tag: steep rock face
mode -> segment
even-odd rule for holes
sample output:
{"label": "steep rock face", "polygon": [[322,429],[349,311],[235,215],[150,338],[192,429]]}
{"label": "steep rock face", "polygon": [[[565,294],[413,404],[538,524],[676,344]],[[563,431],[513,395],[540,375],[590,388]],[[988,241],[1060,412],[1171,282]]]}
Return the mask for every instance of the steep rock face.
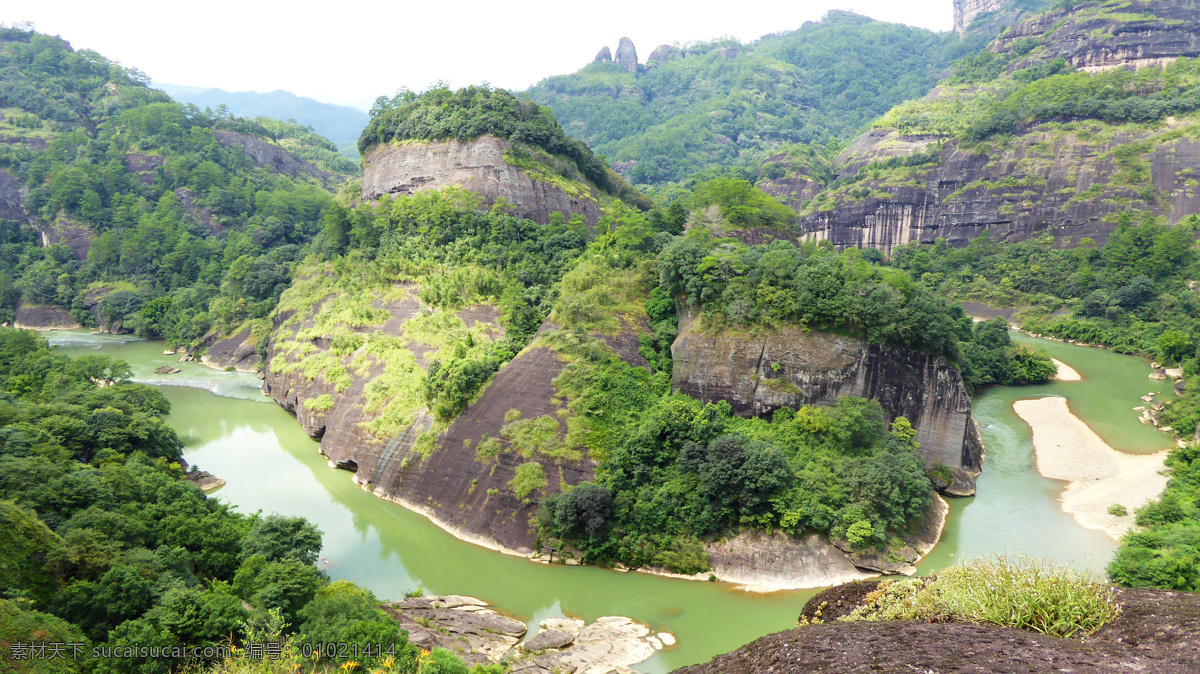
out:
{"label": "steep rock face", "polygon": [[1006,0],[953,0],[954,30],[961,35],[966,33],[967,29],[978,15],[985,13],[996,11],[1004,5]]}
{"label": "steep rock face", "polygon": [[0,219],[11,220],[21,222],[29,222],[28,217],[23,208],[24,186],[20,180],[7,170],[0,168]]}
{"label": "steep rock face", "polygon": [[[321,375],[309,380],[300,369],[275,368],[276,362],[294,362],[301,357],[283,352],[279,344],[313,325],[311,316],[282,327],[292,316],[277,316],[262,390],[295,416],[310,436],[321,439],[321,450],[331,465],[355,471],[355,481],[373,493],[420,512],[461,538],[486,546],[523,554],[532,552],[536,536],[531,524],[540,497],[594,477],[593,463],[585,454],[579,462],[557,461],[538,456],[547,480],[546,487],[521,500],[509,486],[518,466],[532,459],[504,450],[492,458],[481,458],[477,449],[485,437],[499,438],[512,410],[518,410],[521,419],[557,418],[556,413],[564,404],[552,383],[566,364],[551,348],[530,348],[505,365],[476,400],[436,437],[436,447],[424,454],[417,439],[434,428],[435,419],[429,411],[420,409],[399,437],[376,438],[364,426],[379,415],[368,411],[367,384],[384,370],[378,362],[361,372],[353,369],[349,386],[339,390]],[[415,291],[398,301],[379,304],[392,317],[381,325],[364,329],[403,338],[405,323],[424,309]],[[496,309],[486,305],[462,310],[457,314],[471,327],[482,323],[495,338],[503,334]],[[408,346],[422,369],[429,363],[422,345],[410,342]],[[321,336],[310,340],[323,356],[331,345]],[[313,404],[316,398],[329,394],[333,404],[324,409]]]}
{"label": "steep rock face", "polygon": [[1018,25],[998,38],[989,48],[994,53],[1006,53],[1020,43],[1033,39],[1042,43],[1038,50],[1010,64],[1010,71],[1026,67],[1034,62],[1062,58],[1075,68],[1091,71],[1105,70],[1118,67],[1140,67],[1166,65],[1181,57],[1194,57],[1200,54],[1200,17],[1194,3],[1189,0],[1143,0],[1127,3],[1119,9],[1120,17],[1115,19],[1095,3],[1080,3],[1071,10],[1059,9],[1047,12]]}
{"label": "steep rock face", "polygon": [[[1159,212],[1173,222],[1200,209],[1200,193],[1195,184],[1200,171],[1200,140],[1180,131],[1182,123],[1169,121],[1163,128],[1135,134],[1117,132],[1094,136],[1053,127],[1033,127],[987,154],[961,148],[951,140],[938,152],[939,163],[921,168],[913,179],[863,179],[856,186],[867,194],[861,197],[842,189],[823,203],[797,201],[790,191],[767,186],[767,190],[801,212],[800,228],[807,238],[831,240],[837,248],[874,247],[888,255],[895,246],[914,241],[930,243],[941,237],[960,246],[987,230],[996,240],[1019,241],[1051,233],[1060,245],[1071,245],[1088,236],[1103,244],[1116,226],[1108,217],[1132,207]],[[868,162],[937,147],[932,136],[905,137],[893,130],[876,129],[861,137],[841,159],[851,175]],[[1150,184],[1129,177],[1133,171],[1146,174]],[[1131,146],[1139,151],[1130,156],[1120,156]]]}
{"label": "steep rock face", "polygon": [[21,300],[18,304],[14,317],[14,327],[18,328],[42,330],[56,329],[76,329],[81,327],[68,310],[62,307],[47,305],[37,305]]}
{"label": "steep rock face", "polygon": [[859,396],[879,401],[889,422],[902,415],[917,429],[921,454],[928,465],[940,463],[977,474],[982,468],[982,447],[971,417],[971,404],[960,375],[943,357],[887,346],[869,344],[857,338],[801,330],[791,326],[755,335],[728,329],[715,334],[705,334],[694,312],[684,312],[672,351],[674,364],[673,383],[678,390],[705,401],[728,400],[737,414],[767,416],[779,408],[833,403],[841,396]]}
{"label": "steep rock face", "polygon": [[256,135],[229,130],[218,129],[214,131],[217,140],[222,146],[241,149],[255,164],[292,177],[306,177],[317,181],[326,186],[341,182],[341,177],[327,172],[308,162],[299,159],[277,144]]}
{"label": "steep rock face", "polygon": [[206,353],[201,356],[201,363],[220,369],[232,368],[242,372],[258,372],[262,362],[261,356],[257,353],[255,343],[251,336],[251,330],[248,328],[235,335],[221,339],[211,338]]}
{"label": "steep rock face", "polygon": [[604,46],[597,54],[593,60],[596,63],[607,63],[612,62],[612,57],[611,52],[608,46]]}
{"label": "steep rock face", "polygon": [[61,243],[71,249],[79,259],[84,260],[87,256],[93,235],[92,230],[85,225],[71,220],[62,215],[53,222],[43,222],[35,225],[41,236],[43,247]]}
{"label": "steep rock face", "polygon": [[638,60],[635,46],[631,40],[627,37],[620,38],[614,60],[626,70],[635,74],[638,70]]}
{"label": "steep rock face", "polygon": [[[1200,127],[1191,116],[1169,117],[1157,126],[1113,125],[1094,120],[1063,120],[1019,126],[1010,138],[965,148],[954,138],[935,135],[904,135],[895,129],[879,128],[866,132],[834,161],[837,178],[858,178],[854,184],[825,189],[804,183],[802,177],[763,182],[764,189],[800,211],[800,228],[807,239],[828,239],[837,247],[874,247],[889,255],[895,246],[913,241],[930,242],[942,237],[959,246],[987,230],[997,240],[1019,241],[1051,233],[1059,246],[1073,246],[1086,236],[1102,245],[1115,227],[1114,214],[1133,208],[1166,216],[1172,223],[1200,210]],[[1091,71],[1164,65],[1178,58],[1200,56],[1200,10],[1189,0],[1112,4],[1085,2],[1039,14],[1017,25],[994,41],[989,49],[1010,59],[1010,72],[1060,58],[1079,69]],[[983,90],[938,86],[926,98],[956,97],[969,109],[973,97],[987,95]],[[958,5],[966,14],[993,11],[993,1],[962,0]],[[866,176],[861,171],[873,162],[906,159],[911,165],[902,169],[874,166]]]}
{"label": "steep rock face", "polygon": [[405,195],[446,186],[460,186],[480,195],[487,206],[502,198],[512,205],[516,214],[547,224],[552,213],[559,212],[568,218],[575,214],[582,215],[590,227],[600,219],[600,209],[592,193],[570,194],[552,183],[532,177],[520,168],[505,162],[504,152],[509,146],[508,141],[487,135],[471,141],[447,140],[423,142],[417,141],[400,144],[379,144],[369,149],[365,155],[362,179],[362,197],[364,201],[374,200],[386,194]]}

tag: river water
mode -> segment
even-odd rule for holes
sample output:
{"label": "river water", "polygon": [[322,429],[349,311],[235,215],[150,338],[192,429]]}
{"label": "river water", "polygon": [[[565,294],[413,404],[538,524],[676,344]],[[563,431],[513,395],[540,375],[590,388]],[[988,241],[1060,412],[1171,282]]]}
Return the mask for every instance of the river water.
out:
{"label": "river water", "polygon": [[[323,566],[333,578],[346,578],[369,588],[382,599],[395,599],[417,587],[433,594],[461,593],[481,598],[506,613],[528,621],[564,615],[592,620],[603,615],[624,615],[676,636],[679,644],[637,667],[653,674],[709,659],[769,633],[793,627],[803,603],[817,591],[750,594],[723,583],[707,583],[581,567],[537,564],[458,541],[421,516],[360,490],[345,471],[332,470],[293,418],[259,392],[259,380],[252,374],[222,372],[162,354],[162,344],[76,331],[51,333],[51,342],[68,355],[101,352],[130,362],[135,380],[160,385],[174,407],[169,420],[186,443],[186,460],[228,481],[215,495],[243,511],[305,516],[324,531]],[[987,390],[977,397],[974,408],[988,451],[977,497],[954,500],[943,540],[918,567],[924,574],[966,558],[993,553],[1024,553],[1101,571],[1117,546],[1103,534],[1083,529],[1056,507],[1059,484],[1036,475],[1028,427],[1010,410],[1013,400],[1048,395],[1066,396],[1073,411],[1116,449],[1153,452],[1171,445],[1166,435],[1137,422],[1138,397],[1149,391],[1165,393],[1171,386],[1147,379],[1146,361],[1101,350],[1015,336],[1018,341],[1035,342],[1083,374],[1083,381]],[[152,374],[159,365],[173,365],[183,371],[173,375]]]}

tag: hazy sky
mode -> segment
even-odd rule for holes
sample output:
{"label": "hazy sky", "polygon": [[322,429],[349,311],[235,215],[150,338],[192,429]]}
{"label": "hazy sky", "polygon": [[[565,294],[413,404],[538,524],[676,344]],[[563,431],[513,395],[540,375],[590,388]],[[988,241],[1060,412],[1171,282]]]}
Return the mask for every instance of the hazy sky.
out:
{"label": "hazy sky", "polygon": [[657,44],[703,40],[729,35],[745,42],[765,34],[796,29],[805,21],[818,19],[829,9],[848,9],[879,19],[944,31],[952,27],[952,0],[775,0],[660,2],[649,0],[470,1],[371,2],[354,0],[315,3],[212,0],[197,2],[133,0],[7,0],[0,8],[0,22],[32,21],[41,32],[60,35],[77,48],[93,49],[125,65],[141,69],[157,82],[234,90],[284,90],[325,101],[363,104],[403,86],[417,91],[441,79],[457,86],[483,82],[521,90],[545,77],[578,70],[605,45],[614,50],[621,35],[634,40],[641,62]]}

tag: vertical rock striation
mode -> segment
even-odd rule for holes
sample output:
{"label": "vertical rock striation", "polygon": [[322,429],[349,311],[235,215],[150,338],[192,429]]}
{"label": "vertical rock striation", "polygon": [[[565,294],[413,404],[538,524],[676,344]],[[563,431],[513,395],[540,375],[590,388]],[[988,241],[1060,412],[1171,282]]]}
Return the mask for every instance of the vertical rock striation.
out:
{"label": "vertical rock striation", "polygon": [[600,210],[596,196],[590,188],[580,183],[578,193],[569,193],[557,184],[531,175],[519,167],[505,162],[505,151],[511,146],[508,141],[487,134],[470,141],[457,140],[419,141],[375,145],[365,153],[362,179],[362,200],[371,201],[385,195],[406,195],[447,186],[459,186],[477,193],[488,207],[502,199],[508,202],[516,215],[547,224],[552,213],[559,212],[567,218],[579,213],[591,227],[599,220]]}
{"label": "vertical rock striation", "polygon": [[739,415],[767,416],[781,407],[834,403],[841,396],[859,396],[879,401],[889,422],[902,415],[916,427],[920,451],[927,465],[938,463],[977,474],[982,468],[982,446],[971,417],[971,403],[960,374],[942,357],[911,350],[867,343],[860,339],[787,327],[753,334],[729,329],[713,334],[704,333],[694,312],[685,312],[680,321],[679,335],[672,346],[674,387],[703,401],[727,400]]}

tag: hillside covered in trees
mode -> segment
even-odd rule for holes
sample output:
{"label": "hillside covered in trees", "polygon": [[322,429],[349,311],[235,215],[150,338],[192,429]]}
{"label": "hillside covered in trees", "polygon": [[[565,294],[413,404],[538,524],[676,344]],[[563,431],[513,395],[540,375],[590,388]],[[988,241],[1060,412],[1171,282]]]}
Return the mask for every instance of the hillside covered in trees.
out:
{"label": "hillside covered in trees", "polygon": [[794,31],[773,34],[743,45],[731,39],[663,47],[631,71],[614,62],[589,64],[574,74],[549,77],[528,90],[533,100],[552,109],[567,132],[588,143],[634,185],[683,181],[697,173],[730,170],[752,171],[781,145],[800,142],[824,145],[833,139],[847,139],[895,104],[924,95],[953,60],[978,50],[988,39],[980,34],[966,37],[875,21],[852,13],[835,11]]}
{"label": "hillside covered in trees", "polygon": [[87,51],[75,51],[64,40],[14,28],[0,31],[0,176],[2,182],[4,242],[0,257],[0,315],[11,322],[19,303],[62,307],[83,325],[104,325],[181,345],[199,345],[207,336],[261,324],[286,286],[302,247],[320,230],[323,215],[333,202],[333,192],[354,170],[330,142],[297,125],[268,120],[251,121],[175,103],[164,94],[147,86],[145,76]]}

